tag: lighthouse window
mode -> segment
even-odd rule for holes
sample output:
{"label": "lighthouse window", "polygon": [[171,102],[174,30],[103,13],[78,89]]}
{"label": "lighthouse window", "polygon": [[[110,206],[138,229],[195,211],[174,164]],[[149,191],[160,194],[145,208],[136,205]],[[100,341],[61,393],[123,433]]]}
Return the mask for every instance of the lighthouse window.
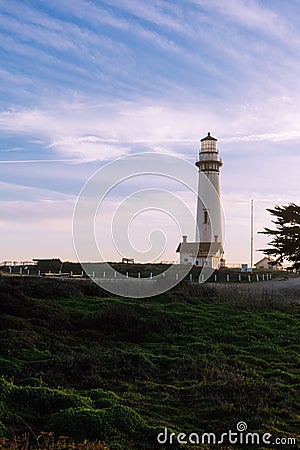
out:
{"label": "lighthouse window", "polygon": [[204,224],[207,224],[208,222],[208,213],[205,209],[204,214]]}

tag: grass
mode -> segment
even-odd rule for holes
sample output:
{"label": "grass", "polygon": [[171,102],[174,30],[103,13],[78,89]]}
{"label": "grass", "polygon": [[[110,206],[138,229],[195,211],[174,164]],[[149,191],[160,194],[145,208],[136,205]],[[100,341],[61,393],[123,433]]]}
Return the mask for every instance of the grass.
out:
{"label": "grass", "polygon": [[299,396],[300,378],[299,360],[300,340],[299,311],[297,306],[279,304],[268,298],[241,297],[228,289],[222,293],[206,286],[182,284],[172,291],[154,298],[138,299],[126,299],[96,296],[93,287],[87,287],[80,283],[46,280],[38,287],[28,279],[11,279],[0,280],[0,357],[0,373],[3,377],[0,410],[0,421],[3,425],[2,434],[13,442],[14,437],[28,432],[34,443],[41,430],[48,433],[55,432],[56,438],[62,433],[79,442],[88,439],[90,443],[98,441],[112,449],[157,449],[156,435],[165,427],[180,432],[209,432],[222,433],[235,428],[238,421],[246,421],[249,431],[300,438]]}

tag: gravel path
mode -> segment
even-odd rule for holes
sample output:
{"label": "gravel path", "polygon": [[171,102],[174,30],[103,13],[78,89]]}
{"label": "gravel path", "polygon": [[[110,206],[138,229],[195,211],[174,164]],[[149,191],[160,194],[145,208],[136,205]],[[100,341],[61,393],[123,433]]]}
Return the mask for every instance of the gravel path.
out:
{"label": "gravel path", "polygon": [[214,283],[214,287],[221,289],[228,288],[232,288],[236,289],[240,292],[246,293],[253,292],[261,293],[263,295],[268,295],[290,301],[295,302],[300,302],[300,275],[291,278],[285,277],[278,279],[266,281],[245,283],[238,283],[222,284]]}

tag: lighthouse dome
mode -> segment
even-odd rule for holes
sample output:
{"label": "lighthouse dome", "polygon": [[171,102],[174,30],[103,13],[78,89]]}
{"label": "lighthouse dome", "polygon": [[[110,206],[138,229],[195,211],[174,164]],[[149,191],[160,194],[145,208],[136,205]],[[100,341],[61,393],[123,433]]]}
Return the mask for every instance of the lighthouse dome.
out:
{"label": "lighthouse dome", "polygon": [[207,136],[201,139],[201,142],[206,141],[210,141],[208,140],[213,141],[217,141],[217,139],[211,136],[210,132],[208,132]]}

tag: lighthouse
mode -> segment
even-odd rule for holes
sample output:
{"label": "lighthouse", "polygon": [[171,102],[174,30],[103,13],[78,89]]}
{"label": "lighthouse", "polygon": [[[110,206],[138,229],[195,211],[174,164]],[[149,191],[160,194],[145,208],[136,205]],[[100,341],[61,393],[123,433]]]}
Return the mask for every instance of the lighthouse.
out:
{"label": "lighthouse", "polygon": [[220,197],[220,169],[223,164],[217,148],[217,139],[211,136],[209,131],[207,136],[201,139],[201,145],[198,158],[196,165],[199,169],[198,182],[198,196],[197,201],[196,224],[197,224],[195,242],[188,242],[187,236],[183,236],[183,242],[179,244],[177,250],[180,254],[180,264],[194,264],[203,267],[205,266],[213,269],[217,269],[224,265],[222,231],[222,213]]}
{"label": "lighthouse", "polygon": [[[218,242],[222,243],[222,229],[221,214],[220,191],[220,168],[223,164],[221,159],[219,157],[219,152],[216,145],[217,139],[211,136],[209,131],[207,136],[201,139],[201,147],[199,153],[199,158],[195,165],[199,168],[197,210],[197,219],[196,242]],[[209,180],[216,192],[216,196],[207,196],[206,180]],[[214,229],[212,229],[212,215],[214,215]],[[205,178],[200,175],[205,175]]]}

